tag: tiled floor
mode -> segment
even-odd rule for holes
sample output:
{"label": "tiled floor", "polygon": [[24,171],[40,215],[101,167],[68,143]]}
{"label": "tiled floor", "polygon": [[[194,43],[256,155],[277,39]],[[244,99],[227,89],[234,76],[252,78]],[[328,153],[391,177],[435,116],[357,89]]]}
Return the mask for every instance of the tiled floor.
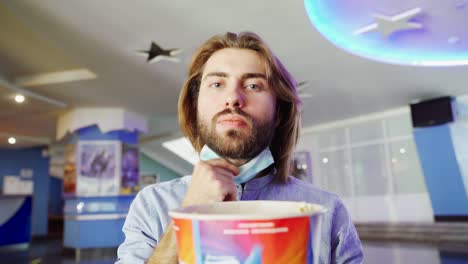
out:
{"label": "tiled floor", "polygon": [[[365,263],[374,264],[401,264],[405,263],[440,264],[455,264],[468,263],[468,245],[457,245],[437,246],[415,244],[389,243],[375,242],[363,242],[364,247]],[[4,251],[0,251],[0,264],[75,264],[79,263],[84,264],[107,264],[114,263],[115,257],[115,249],[109,249],[96,251],[82,251],[81,256],[81,261],[76,262],[74,251],[70,250],[64,250],[60,237],[55,239],[37,240],[33,242],[28,250]]]}
{"label": "tiled floor", "polygon": [[109,264],[115,262],[116,253],[116,249],[86,250],[81,251],[81,261],[76,261],[75,255],[75,251],[70,249],[63,249],[62,241],[59,236],[58,238],[34,240],[30,245],[29,249],[25,250],[16,250],[0,251],[0,264],[78,264],[76,263],[85,264]]}
{"label": "tiled floor", "polygon": [[457,264],[468,263],[468,244],[438,245],[440,246],[423,244],[400,243],[364,242],[363,247],[365,259],[365,263],[392,264],[416,263],[427,264]]}

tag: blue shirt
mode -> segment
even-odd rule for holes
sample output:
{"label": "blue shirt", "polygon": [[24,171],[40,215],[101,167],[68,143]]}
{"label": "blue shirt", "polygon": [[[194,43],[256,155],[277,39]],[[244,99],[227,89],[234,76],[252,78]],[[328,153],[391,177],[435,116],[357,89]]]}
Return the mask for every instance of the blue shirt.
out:
{"label": "blue shirt", "polygon": [[[269,200],[302,201],[319,204],[328,209],[323,219],[319,260],[320,263],[362,263],[363,259],[361,243],[355,228],[345,207],[337,195],[319,189],[294,177],[289,177],[288,183],[277,183],[273,181],[273,176],[268,175],[260,178],[254,178],[246,183],[241,195],[241,200]],[[118,249],[118,259],[116,263],[123,264],[144,263],[152,254],[159,240],[163,235],[171,220],[168,214],[169,210],[174,209],[180,206],[190,183],[191,175],[173,180],[145,187],[136,196],[129,210],[123,229],[125,240]]]}

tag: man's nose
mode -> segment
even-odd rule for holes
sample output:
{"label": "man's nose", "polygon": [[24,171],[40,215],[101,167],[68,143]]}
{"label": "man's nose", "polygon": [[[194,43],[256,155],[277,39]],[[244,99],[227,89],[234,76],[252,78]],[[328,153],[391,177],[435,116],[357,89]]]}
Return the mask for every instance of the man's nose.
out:
{"label": "man's nose", "polygon": [[236,85],[236,87],[233,87],[226,92],[225,103],[225,107],[230,108],[243,108],[245,105],[245,97],[243,89],[244,88],[240,85]]}

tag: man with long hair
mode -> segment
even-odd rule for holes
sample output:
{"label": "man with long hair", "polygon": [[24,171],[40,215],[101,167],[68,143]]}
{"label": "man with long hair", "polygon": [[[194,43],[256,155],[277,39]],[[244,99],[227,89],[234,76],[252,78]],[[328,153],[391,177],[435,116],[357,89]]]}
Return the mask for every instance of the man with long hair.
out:
{"label": "man with long hair", "polygon": [[176,207],[206,203],[239,200],[278,200],[301,201],[320,204],[328,209],[323,219],[321,239],[320,263],[362,263],[362,253],[361,244],[355,228],[344,205],[336,195],[318,189],[289,175],[293,152],[299,136],[301,103],[293,78],[261,38],[253,33],[245,32],[240,34],[228,33],[212,37],[197,50],[189,68],[189,76],[182,89],[179,100],[179,121],[181,129],[199,153],[202,161],[195,165],[192,175],[147,187],[140,191],[132,204],[123,228],[126,238],[118,251],[119,263],[177,263],[177,253],[175,239],[168,211]]}

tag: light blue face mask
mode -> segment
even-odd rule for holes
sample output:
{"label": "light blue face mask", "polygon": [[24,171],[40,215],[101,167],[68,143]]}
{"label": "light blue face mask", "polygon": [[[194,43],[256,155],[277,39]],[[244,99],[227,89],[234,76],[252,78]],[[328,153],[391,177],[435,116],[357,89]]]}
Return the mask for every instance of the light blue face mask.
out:
{"label": "light blue face mask", "polygon": [[[274,163],[273,157],[269,148],[267,147],[258,155],[247,163],[239,167],[239,174],[233,179],[236,184],[240,184],[244,183],[248,181],[254,177],[261,171],[265,169],[269,166]],[[206,145],[205,144],[200,153],[200,159],[204,161],[213,159],[222,158],[219,155]]]}

